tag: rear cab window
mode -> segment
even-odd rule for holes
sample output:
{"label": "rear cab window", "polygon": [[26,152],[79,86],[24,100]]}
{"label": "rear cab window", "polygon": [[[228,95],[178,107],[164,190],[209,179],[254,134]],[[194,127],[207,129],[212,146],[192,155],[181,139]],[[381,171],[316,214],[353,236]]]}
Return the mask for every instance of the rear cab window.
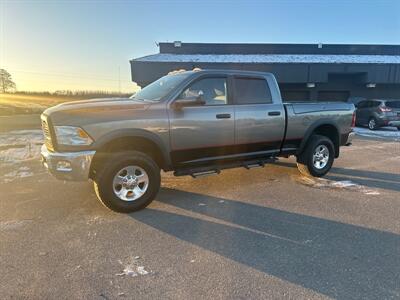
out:
{"label": "rear cab window", "polygon": [[262,78],[254,77],[234,77],[235,95],[235,104],[267,104],[272,103],[272,99],[271,92],[266,79]]}

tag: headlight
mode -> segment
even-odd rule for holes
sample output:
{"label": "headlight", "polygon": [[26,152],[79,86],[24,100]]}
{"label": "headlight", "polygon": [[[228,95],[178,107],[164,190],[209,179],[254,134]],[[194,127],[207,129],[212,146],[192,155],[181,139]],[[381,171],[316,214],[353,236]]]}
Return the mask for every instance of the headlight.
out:
{"label": "headlight", "polygon": [[57,143],[63,145],[88,145],[92,144],[93,140],[90,137],[84,130],[79,127],[67,126],[55,126],[55,132],[57,140]]}

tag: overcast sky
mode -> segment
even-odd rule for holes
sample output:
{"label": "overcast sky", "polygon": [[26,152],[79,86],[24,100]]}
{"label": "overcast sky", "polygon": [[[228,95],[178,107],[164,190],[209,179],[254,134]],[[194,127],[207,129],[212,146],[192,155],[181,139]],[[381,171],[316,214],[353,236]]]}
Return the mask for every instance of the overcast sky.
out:
{"label": "overcast sky", "polygon": [[0,68],[6,68],[13,76],[19,90],[97,89],[118,91],[119,87],[119,75],[123,91],[132,91],[136,88],[130,79],[130,59],[159,52],[155,42],[180,40],[184,42],[197,42],[278,43],[351,43],[374,44],[400,44],[400,1],[263,1],[119,1],[8,1],[0,0]]}

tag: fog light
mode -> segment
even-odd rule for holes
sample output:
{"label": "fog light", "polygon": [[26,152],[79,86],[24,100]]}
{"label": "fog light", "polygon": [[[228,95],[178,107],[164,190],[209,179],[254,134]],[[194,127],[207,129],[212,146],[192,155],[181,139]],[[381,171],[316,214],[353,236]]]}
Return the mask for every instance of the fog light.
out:
{"label": "fog light", "polygon": [[56,167],[57,171],[64,171],[62,172],[72,171],[71,163],[68,161],[58,161]]}

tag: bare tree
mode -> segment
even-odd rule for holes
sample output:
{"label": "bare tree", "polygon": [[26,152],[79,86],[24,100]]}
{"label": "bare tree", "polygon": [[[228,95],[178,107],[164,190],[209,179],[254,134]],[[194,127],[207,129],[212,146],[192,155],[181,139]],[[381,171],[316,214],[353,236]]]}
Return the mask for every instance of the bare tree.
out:
{"label": "bare tree", "polygon": [[11,74],[9,73],[4,69],[0,69],[0,92],[5,93],[16,88],[16,86],[12,79]]}

